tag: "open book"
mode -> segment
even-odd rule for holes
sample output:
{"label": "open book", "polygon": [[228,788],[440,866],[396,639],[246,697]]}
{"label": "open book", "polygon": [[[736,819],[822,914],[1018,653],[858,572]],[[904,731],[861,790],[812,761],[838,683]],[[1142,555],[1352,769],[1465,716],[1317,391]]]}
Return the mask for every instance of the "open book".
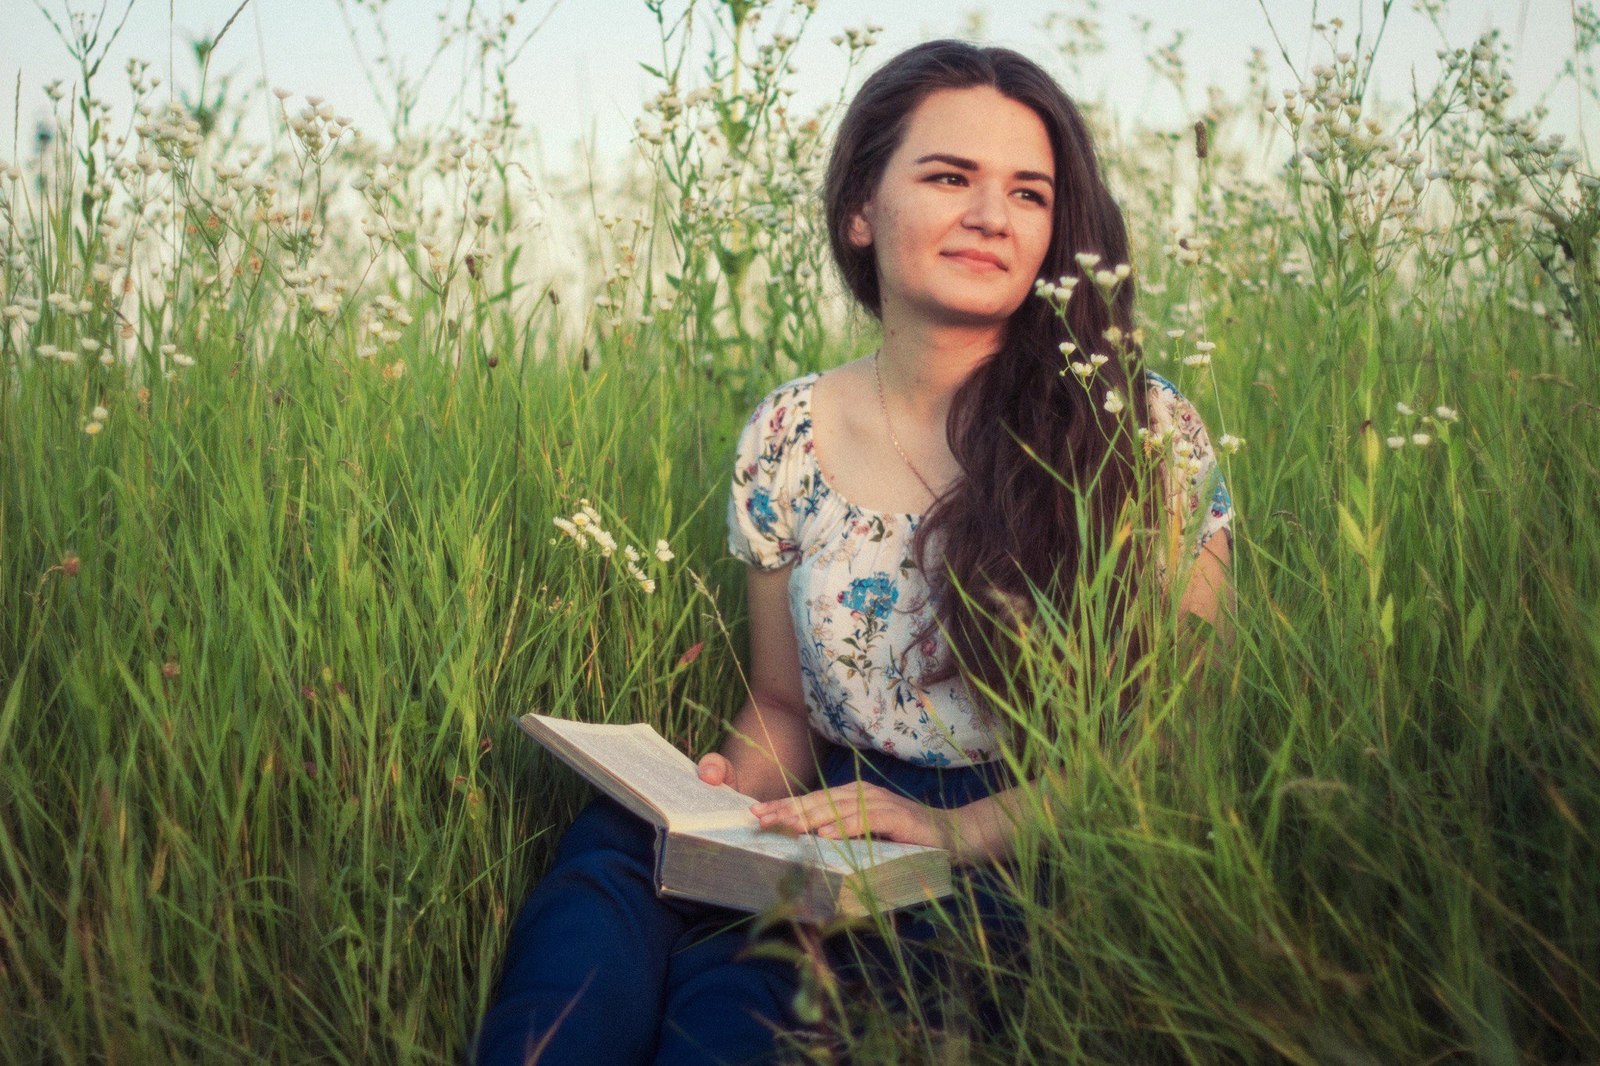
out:
{"label": "open book", "polygon": [[518,720],[522,729],[606,794],[657,828],[655,883],[660,895],[686,897],[739,910],[758,911],[785,904],[802,920],[812,922],[886,911],[951,894],[949,854],[942,849],[867,839],[837,840],[761,829],[750,808],[756,801],[726,785],[712,787],[699,779],[695,764],[647,724],[586,724],[527,713]]}

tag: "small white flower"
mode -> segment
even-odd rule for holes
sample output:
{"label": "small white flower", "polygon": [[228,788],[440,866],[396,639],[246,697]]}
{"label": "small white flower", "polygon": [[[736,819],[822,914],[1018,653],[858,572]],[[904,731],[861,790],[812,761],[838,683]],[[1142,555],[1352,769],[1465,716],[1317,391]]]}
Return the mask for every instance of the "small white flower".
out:
{"label": "small white flower", "polygon": [[1109,360],[1109,356],[1102,353],[1094,353],[1088,356],[1091,365],[1097,368],[1106,364]]}
{"label": "small white flower", "polygon": [[1448,422],[1453,422],[1458,420],[1459,416],[1458,412],[1454,409],[1444,405],[1436,406],[1434,413],[1438,419]]}
{"label": "small white flower", "polygon": [[1386,437],[1386,442],[1389,448],[1397,450],[1403,447],[1406,443],[1406,438],[1401,435],[1394,435]]}
{"label": "small white flower", "polygon": [[1123,411],[1125,407],[1125,403],[1118,390],[1108,390],[1103,406],[1103,410],[1113,415],[1117,415]]}
{"label": "small white flower", "polygon": [[1193,368],[1198,368],[1210,365],[1211,361],[1211,355],[1204,353],[1196,353],[1187,356],[1182,360],[1185,366]]}
{"label": "small white flower", "polygon": [[1079,266],[1086,271],[1091,270],[1099,263],[1101,258],[1098,254],[1090,252],[1078,252],[1074,257]]}
{"label": "small white flower", "polygon": [[172,362],[177,366],[187,368],[195,365],[195,360],[190,356],[181,352],[176,352],[171,357]]}
{"label": "small white flower", "polygon": [[665,539],[659,539],[656,543],[654,552],[655,556],[659,561],[664,563],[673,559],[675,555]]}
{"label": "small white flower", "polygon": [[1416,432],[1411,435],[1411,442],[1418,446],[1425,446],[1431,443],[1432,438],[1430,434],[1422,432]]}
{"label": "small white flower", "polygon": [[1403,416],[1409,417],[1414,415],[1415,411],[1407,404],[1403,402],[1397,402],[1395,406],[1397,412]]}
{"label": "small white flower", "polygon": [[624,546],[624,554],[627,560],[631,563],[637,564],[642,557],[638,549],[631,545]]}
{"label": "small white flower", "polygon": [[1215,350],[1216,344],[1213,342],[1202,340],[1197,340],[1194,345],[1197,351],[1201,353],[1209,353]]}
{"label": "small white flower", "polygon": [[1105,290],[1109,290],[1115,287],[1118,283],[1119,279],[1113,271],[1107,270],[1097,270],[1094,274],[1094,280],[1097,286]]}
{"label": "small white flower", "polygon": [[109,414],[108,410],[104,406],[98,405],[92,409],[91,416],[94,420],[103,422],[108,418]]}
{"label": "small white flower", "polygon": [[602,556],[609,557],[615,552],[617,544],[613,536],[603,529],[595,528],[591,534],[600,548]]}
{"label": "small white flower", "polygon": [[1087,380],[1094,372],[1094,367],[1088,363],[1080,361],[1075,361],[1070,364],[1072,372],[1082,380]]}
{"label": "small white flower", "polygon": [[1069,357],[1075,352],[1077,347],[1075,343],[1071,341],[1064,341],[1058,346],[1061,354],[1065,357]]}
{"label": "small white flower", "polygon": [[1245,445],[1244,439],[1228,433],[1224,433],[1218,440],[1218,446],[1225,452],[1232,455]]}

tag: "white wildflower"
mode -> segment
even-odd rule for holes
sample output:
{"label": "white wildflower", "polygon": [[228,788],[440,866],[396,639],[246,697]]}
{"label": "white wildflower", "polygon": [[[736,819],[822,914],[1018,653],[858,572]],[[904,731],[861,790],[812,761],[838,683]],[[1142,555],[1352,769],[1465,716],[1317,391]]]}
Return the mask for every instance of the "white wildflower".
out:
{"label": "white wildflower", "polygon": [[1397,412],[1403,416],[1409,417],[1414,415],[1415,411],[1407,404],[1403,402],[1397,402],[1395,406]]}
{"label": "white wildflower", "polygon": [[658,539],[655,546],[654,554],[659,561],[664,563],[671,560],[676,556],[665,539]]}
{"label": "white wildflower", "polygon": [[1428,445],[1432,440],[1431,435],[1424,432],[1416,432],[1411,435],[1411,442],[1419,447]]}
{"label": "white wildflower", "polygon": [[109,414],[108,410],[104,406],[96,405],[92,410],[91,415],[92,419],[103,422],[108,418]]}
{"label": "white wildflower", "polygon": [[1438,419],[1448,422],[1453,422],[1458,420],[1459,416],[1458,412],[1454,409],[1444,405],[1436,406],[1434,413]]}
{"label": "white wildflower", "polygon": [[1245,440],[1230,433],[1224,433],[1217,442],[1219,447],[1225,452],[1229,454],[1233,454],[1240,450],[1245,444]]}
{"label": "white wildflower", "polygon": [[1116,389],[1108,390],[1103,406],[1105,411],[1113,415],[1121,413],[1125,407],[1125,401]]}
{"label": "white wildflower", "polygon": [[1386,437],[1386,442],[1389,448],[1397,450],[1403,447],[1406,443],[1406,438],[1401,435],[1394,435]]}

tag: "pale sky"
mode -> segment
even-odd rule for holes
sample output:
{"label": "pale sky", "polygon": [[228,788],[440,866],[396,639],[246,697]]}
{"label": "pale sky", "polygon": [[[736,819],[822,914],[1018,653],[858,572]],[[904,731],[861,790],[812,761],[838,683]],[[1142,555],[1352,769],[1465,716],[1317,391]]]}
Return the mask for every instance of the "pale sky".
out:
{"label": "pale sky", "polygon": [[[1124,117],[1172,127],[1191,125],[1211,82],[1237,93],[1252,44],[1267,49],[1275,88],[1297,83],[1275,45],[1267,13],[1299,71],[1327,58],[1310,31],[1314,19],[1344,18],[1346,48],[1363,13],[1374,25],[1381,0],[1101,0],[1099,14],[1109,51],[1073,77],[1041,26],[1047,12],[1080,13],[1084,4],[1046,0],[820,0],[797,57],[797,105],[812,107],[836,96],[845,71],[843,52],[828,40],[843,29],[873,22],[885,27],[879,45],[868,54],[868,68],[920,39],[962,33],[974,11],[983,15],[986,42],[1012,46],[1047,65],[1075,97],[1104,102]],[[561,168],[582,139],[608,154],[624,148],[652,80],[638,64],[659,61],[660,47],[653,18],[642,0],[553,0],[477,0],[478,10],[515,12],[518,38],[547,17],[512,70],[511,89],[525,122],[538,128],[548,164]],[[337,0],[250,0],[219,46],[212,73],[232,73],[238,86],[258,83],[327,98],[371,137],[382,133],[383,120],[347,29],[346,14],[372,44],[370,17]],[[0,160],[27,154],[35,123],[47,113],[42,87],[55,77],[73,83],[77,71],[39,7],[65,22],[63,0],[0,0],[8,12],[0,65],[6,99],[0,115]],[[1573,49],[1569,0],[1456,0],[1443,18],[1450,44],[1465,46],[1489,26],[1498,27],[1512,46],[1520,111],[1547,90]],[[195,67],[186,42],[196,36],[216,34],[239,0],[135,0],[125,28],[95,82],[96,91],[126,116],[125,62],[131,55],[150,61],[168,87],[193,88]],[[1406,0],[1398,0],[1380,51],[1377,86],[1386,98],[1406,94],[1415,70],[1419,86],[1432,85],[1441,38]],[[387,0],[384,18],[394,52],[412,69],[420,69],[438,42],[438,13],[465,11],[468,0]],[[1181,30],[1187,34],[1182,51],[1190,73],[1189,107],[1153,76],[1142,57]],[[424,116],[448,121],[465,61],[458,49],[435,68],[419,108]],[[1554,93],[1547,130],[1596,132],[1593,101],[1581,108],[1570,82]],[[72,11],[98,13],[102,0],[71,0]],[[106,0],[108,25],[119,17],[127,0]],[[1155,24],[1143,41],[1133,27],[1134,14]],[[757,37],[785,25],[774,13]],[[685,0],[666,0],[670,12],[682,10]],[[263,117],[252,139],[267,139]],[[773,11],[788,11],[788,0],[776,0]]]}

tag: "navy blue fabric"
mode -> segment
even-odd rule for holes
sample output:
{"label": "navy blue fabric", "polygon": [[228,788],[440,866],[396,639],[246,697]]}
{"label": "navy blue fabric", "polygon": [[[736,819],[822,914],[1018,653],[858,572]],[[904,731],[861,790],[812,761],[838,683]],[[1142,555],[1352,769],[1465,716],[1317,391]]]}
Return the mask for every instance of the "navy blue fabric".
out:
{"label": "navy blue fabric", "polygon": [[[654,828],[603,796],[583,810],[564,836],[550,870],[533,891],[513,925],[500,981],[475,1042],[475,1062],[482,1066],[518,1066],[535,1058],[543,1066],[574,1064],[733,1064],[771,1061],[779,1030],[798,1027],[792,1006],[800,981],[795,965],[787,960],[750,954],[753,916],[695,902],[659,898],[653,886]],[[864,779],[931,806],[958,807],[1013,783],[998,764],[943,769],[913,765],[880,753],[836,747],[827,752],[821,768],[826,787]],[[826,954],[836,970],[881,983],[894,969],[891,946],[880,937],[853,934],[829,938]],[[994,895],[987,871],[969,881],[990,939],[1014,937],[1015,920]],[[904,944],[931,941],[937,927],[925,908],[912,908],[895,915],[896,938]],[[933,978],[933,955],[916,955],[912,971]],[[907,989],[891,990],[891,1002],[905,1004]],[[762,937],[785,937],[784,929],[768,929]]]}

